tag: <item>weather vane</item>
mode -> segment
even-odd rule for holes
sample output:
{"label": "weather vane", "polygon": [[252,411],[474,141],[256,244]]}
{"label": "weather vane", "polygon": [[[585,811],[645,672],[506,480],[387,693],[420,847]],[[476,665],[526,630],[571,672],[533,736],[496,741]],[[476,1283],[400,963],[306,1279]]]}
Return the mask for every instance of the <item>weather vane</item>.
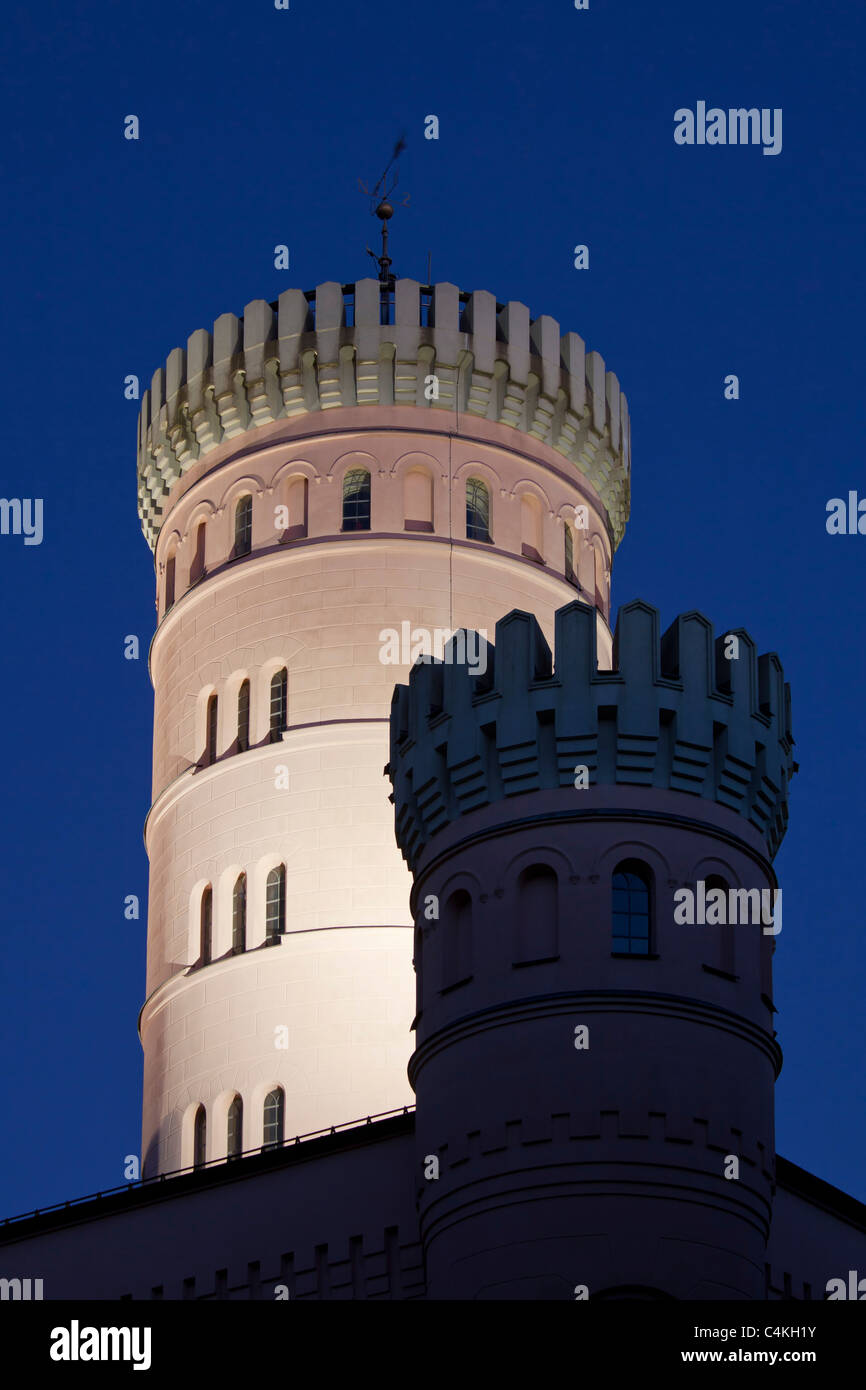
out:
{"label": "weather vane", "polygon": [[[381,220],[382,252],[379,257],[367,246],[366,251],[379,265],[379,281],[388,285],[393,279],[390,269],[392,263],[388,251],[388,220],[393,216],[394,208],[389,198],[398,184],[398,175],[395,166],[399,156],[406,147],[405,135],[401,135],[395,144],[390,161],[373,189],[369,190],[359,177],[358,183],[361,190],[371,201],[370,212]],[[401,206],[408,206],[410,195],[406,194],[402,200]],[[389,177],[393,168],[393,175],[389,184]]]}

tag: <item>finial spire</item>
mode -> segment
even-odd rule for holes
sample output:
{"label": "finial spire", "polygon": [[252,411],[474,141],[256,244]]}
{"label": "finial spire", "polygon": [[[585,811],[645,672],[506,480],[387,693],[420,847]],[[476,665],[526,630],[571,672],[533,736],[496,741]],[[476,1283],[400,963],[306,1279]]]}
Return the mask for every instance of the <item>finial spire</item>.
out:
{"label": "finial spire", "polygon": [[[378,263],[380,284],[390,285],[395,278],[391,271],[392,260],[388,252],[388,222],[394,213],[394,207],[390,200],[390,196],[398,184],[398,175],[395,167],[392,182],[388,182],[389,174],[402,152],[406,147],[405,135],[401,135],[395,144],[390,161],[372,190],[368,190],[359,178],[359,187],[371,200],[371,213],[381,220],[382,254],[378,256],[367,246],[366,251]],[[408,193],[402,200],[403,207],[409,203],[409,197]]]}

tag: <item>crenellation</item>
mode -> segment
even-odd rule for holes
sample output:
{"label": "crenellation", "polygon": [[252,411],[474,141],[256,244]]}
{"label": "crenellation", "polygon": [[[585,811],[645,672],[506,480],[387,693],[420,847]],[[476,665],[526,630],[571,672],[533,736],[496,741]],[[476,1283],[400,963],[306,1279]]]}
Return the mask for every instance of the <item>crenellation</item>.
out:
{"label": "crenellation", "polygon": [[[787,825],[787,787],[793,772],[789,693],[777,655],[757,657],[754,642],[741,632],[739,663],[730,677],[730,693],[719,689],[722,668],[711,624],[699,613],[682,614],[660,638],[658,611],[640,600],[621,608],[614,637],[613,671],[597,670],[594,609],[577,601],[556,613],[556,668],[536,618],[515,610],[497,624],[495,645],[487,650],[487,672],[482,682],[454,659],[460,649],[457,637],[448,645],[443,679],[436,672],[441,663],[415,665],[408,686],[397,686],[392,704],[389,774],[393,783],[398,838],[410,868],[445,818],[453,819],[499,798],[539,789],[571,785],[576,764],[588,766],[591,784],[624,784],[663,787],[716,801],[743,815],[765,837],[772,858]],[[485,755],[494,756],[498,780],[495,788],[485,766]],[[554,738],[544,738],[543,727],[553,722]]]}
{"label": "crenellation", "polygon": [[[559,322],[545,314],[531,320],[528,307],[513,301],[501,307],[487,290],[464,295],[448,282],[433,286],[428,322],[424,323],[420,283],[410,279],[394,281],[393,322],[382,322],[382,284],[369,277],[348,288],[327,281],[309,295],[286,289],[274,303],[251,300],[241,318],[229,313],[218,317],[211,332],[201,329],[190,335],[186,349],[175,347],[142,396],[138,430],[139,509],[145,536],[154,547],[169,493],[179,478],[201,456],[245,431],[320,411],[359,405],[400,405],[486,419],[513,428],[549,445],[573,463],[600,491],[615,545],[620,541],[628,517],[630,446],[626,398],[598,353],[587,353],[578,334],[561,335]],[[354,322],[347,325],[346,293],[354,294]],[[437,377],[437,394],[425,392],[425,378]]]}

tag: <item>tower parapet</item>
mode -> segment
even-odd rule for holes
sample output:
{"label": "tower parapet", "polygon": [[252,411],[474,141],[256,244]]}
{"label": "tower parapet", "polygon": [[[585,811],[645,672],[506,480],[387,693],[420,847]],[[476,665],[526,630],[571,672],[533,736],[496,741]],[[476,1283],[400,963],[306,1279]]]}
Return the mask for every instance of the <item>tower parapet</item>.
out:
{"label": "tower parapet", "polygon": [[[597,669],[595,610],[578,601],[556,611],[556,667],[539,624],[530,613],[512,612],[496,624],[496,647],[487,647],[485,675],[475,677],[464,662],[415,667],[408,685],[394,689],[390,768],[395,788],[397,837],[412,869],[425,845],[449,820],[517,794],[575,785],[575,766],[586,766],[589,784],[626,784],[679,791],[717,802],[744,816],[764,837],[772,858],[788,826],[787,793],[793,767],[789,688],[775,653],[759,655],[752,639],[742,630],[716,638],[710,622],[697,611],[678,616],[660,639],[658,610],[639,600],[620,608],[614,636],[613,670]],[[724,649],[735,636],[740,655],[729,660]]]}
{"label": "tower parapet", "polygon": [[[561,453],[592,484],[606,507],[614,547],[621,540],[629,514],[630,426],[626,395],[598,352],[588,351],[577,333],[561,334],[558,322],[546,314],[531,320],[528,308],[519,302],[499,303],[489,291],[462,292],[450,282],[426,287],[411,279],[397,279],[391,291],[372,278],[344,286],[330,281],[309,292],[288,288],[276,301],[253,300],[241,317],[226,312],[216,320],[212,332],[200,328],[189,337],[186,349],[175,347],[142,396],[138,443],[139,512],[145,537],[154,548],[171,490],[192,464],[225,441],[275,421],[333,409],[366,405],[422,407],[434,412],[457,412],[513,427]],[[437,396],[424,389],[429,376],[437,377]]]}

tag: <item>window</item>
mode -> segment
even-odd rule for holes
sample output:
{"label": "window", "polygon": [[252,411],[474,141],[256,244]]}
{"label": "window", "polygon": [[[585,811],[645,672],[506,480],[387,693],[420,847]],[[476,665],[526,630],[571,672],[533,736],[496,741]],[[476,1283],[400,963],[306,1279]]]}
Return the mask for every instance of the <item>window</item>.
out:
{"label": "window", "polygon": [[556,959],[558,951],[558,880],[555,871],[547,865],[538,864],[527,868],[520,874],[517,885],[517,914],[514,965],[523,965]]}
{"label": "window", "polygon": [[728,916],[730,884],[720,875],[715,874],[707,877],[705,881],[705,892],[707,899],[713,890],[721,890],[724,895],[723,905],[716,897],[706,905],[707,917],[712,912],[713,922],[707,924],[717,935],[718,950],[716,961],[716,968],[729,975],[735,974],[735,931],[728,923]]}
{"label": "window", "polygon": [[246,875],[242,873],[235,882],[232,900],[232,951],[236,954],[242,953],[246,948]]}
{"label": "window", "polygon": [[164,612],[167,613],[171,608],[175,601],[176,561],[176,557],[173,553],[168,559],[166,565],[165,599]]}
{"label": "window", "polygon": [[243,1103],[241,1097],[236,1095],[229,1109],[227,1119],[227,1158],[232,1159],[238,1157],[243,1151],[242,1133],[243,1127]]}
{"label": "window", "polygon": [[537,498],[528,494],[524,494],[521,499],[521,554],[525,557],[543,564],[542,543],[542,531],[543,525],[541,508]]}
{"label": "window", "polygon": [[203,1105],[199,1105],[196,1111],[194,1119],[193,1150],[193,1166],[197,1168],[204,1167],[206,1160],[206,1113]]}
{"label": "window", "polygon": [[287,668],[284,667],[273,675],[270,685],[269,739],[271,743],[281,741],[282,732],[287,728]]}
{"label": "window", "polygon": [[202,894],[200,913],[200,956],[202,964],[210,963],[212,956],[212,914],[213,896],[211,887],[207,885]]}
{"label": "window", "polygon": [[283,1142],[284,1136],[284,1091],[278,1086],[267,1095],[264,1102],[263,1125],[263,1139],[265,1148],[275,1147]]}
{"label": "window", "polygon": [[250,681],[245,679],[241,684],[238,695],[237,740],[237,747],[239,752],[247,751],[249,747],[250,727]]}
{"label": "window", "polygon": [[342,531],[369,530],[371,523],[371,482],[369,473],[366,469],[355,468],[347,471],[343,484],[343,504]]}
{"label": "window", "polygon": [[595,594],[595,604],[597,608],[604,609],[604,564],[602,555],[598,548],[594,547],[594,572]]}
{"label": "window", "polygon": [[405,531],[433,532],[433,481],[431,475],[425,470],[418,468],[408,470],[404,479],[404,527]]}
{"label": "window", "polygon": [[650,891],[651,875],[647,866],[637,861],[627,861],[617,866],[612,879],[613,952],[645,956],[650,954]]}
{"label": "window", "polygon": [[286,887],[286,871],[284,865],[280,865],[268,874],[266,886],[266,941],[270,943],[275,942],[285,931]]}
{"label": "window", "polygon": [[195,552],[190,570],[190,582],[195,583],[203,577],[205,570],[206,522],[202,520],[197,527],[196,534]]}
{"label": "window", "polygon": [[466,982],[472,976],[472,899],[468,891],[461,889],[453,893],[449,898],[445,908],[442,937],[441,988],[446,989]]}
{"label": "window", "polygon": [[488,488],[482,480],[473,477],[467,480],[466,489],[466,531],[467,539],[487,542],[491,540],[489,529],[490,513]]}
{"label": "window", "polygon": [[250,553],[252,537],[252,496],[248,494],[240,498],[236,504],[235,517],[235,530],[234,557],[244,556]]}
{"label": "window", "polygon": [[210,765],[216,761],[217,755],[218,709],[217,694],[213,694],[208,698],[206,717],[206,735],[205,764]]}
{"label": "window", "polygon": [[284,508],[286,524],[280,537],[280,541],[288,541],[305,537],[307,533],[308,509],[308,482],[306,477],[294,477],[289,481],[286,492],[286,502]]}
{"label": "window", "polygon": [[574,546],[573,533],[570,525],[565,522],[564,533],[564,571],[566,580],[572,583],[576,583],[576,578],[574,568]]}

